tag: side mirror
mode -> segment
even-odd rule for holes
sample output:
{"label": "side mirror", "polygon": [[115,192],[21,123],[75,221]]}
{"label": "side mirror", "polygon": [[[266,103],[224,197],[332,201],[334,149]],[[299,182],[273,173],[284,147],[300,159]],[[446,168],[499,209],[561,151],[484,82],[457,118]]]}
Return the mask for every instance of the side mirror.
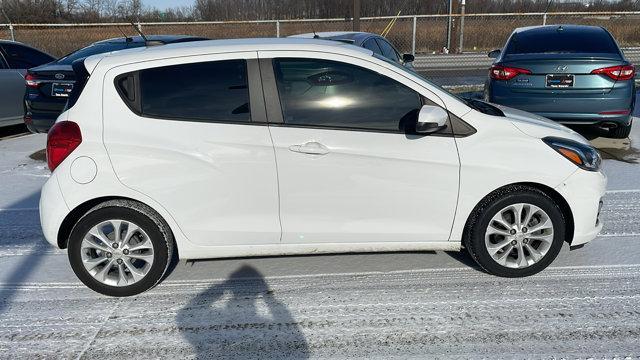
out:
{"label": "side mirror", "polygon": [[496,58],[500,55],[501,51],[501,49],[496,49],[494,50],[493,50],[488,53],[488,57],[491,58]]}
{"label": "side mirror", "polygon": [[412,54],[410,54],[406,53],[408,54],[403,54],[402,58],[404,63],[409,63],[414,62],[415,58],[416,57]]}
{"label": "side mirror", "polygon": [[428,134],[437,132],[446,128],[449,117],[447,111],[438,106],[424,105],[419,111],[417,120],[416,125],[416,133],[421,134]]}

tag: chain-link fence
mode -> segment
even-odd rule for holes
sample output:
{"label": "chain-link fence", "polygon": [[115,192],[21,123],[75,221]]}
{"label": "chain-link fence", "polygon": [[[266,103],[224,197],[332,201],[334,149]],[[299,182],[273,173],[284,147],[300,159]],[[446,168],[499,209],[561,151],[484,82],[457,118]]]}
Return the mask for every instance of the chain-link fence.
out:
{"label": "chain-link fence", "polygon": [[[548,24],[582,24],[602,26],[608,29],[623,48],[640,47],[640,12],[616,12],[612,13],[534,13],[512,14],[426,15],[399,16],[387,36],[401,52],[417,54],[417,67],[464,67],[485,66],[491,62],[483,53],[502,46],[511,32],[517,27]],[[147,34],[187,34],[210,38],[281,37],[304,33],[331,31],[350,31],[353,27],[352,19],[339,19],[267,20],[257,21],[159,23],[141,23],[137,25]],[[0,24],[0,39],[12,39],[32,45],[54,55],[59,56],[96,41],[108,38],[136,34],[130,23],[114,24]],[[380,34],[395,17],[370,17],[360,19],[360,30]],[[443,53],[477,53],[452,56],[433,56]],[[632,60],[640,62],[636,51]]]}

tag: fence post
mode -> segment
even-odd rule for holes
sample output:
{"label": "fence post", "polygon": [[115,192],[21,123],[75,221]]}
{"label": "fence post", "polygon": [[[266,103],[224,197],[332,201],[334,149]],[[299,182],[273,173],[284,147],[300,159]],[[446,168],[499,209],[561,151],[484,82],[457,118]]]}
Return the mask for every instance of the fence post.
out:
{"label": "fence post", "polygon": [[412,38],[412,53],[415,57],[416,49],[416,39],[417,31],[416,33],[417,23],[417,16],[414,16],[413,19]]}
{"label": "fence post", "polygon": [[460,25],[459,49],[459,52],[462,53],[463,51],[464,29],[465,9],[465,0],[461,0]]}
{"label": "fence post", "polygon": [[9,29],[11,37],[11,40],[14,41],[15,41],[15,39],[14,28],[12,24],[10,22],[9,27]]}
{"label": "fence post", "polygon": [[451,49],[451,42],[452,32],[453,20],[452,16],[453,10],[453,0],[449,0],[449,12],[447,30],[447,43],[446,45],[447,49]]}
{"label": "fence post", "polygon": [[276,20],[276,37],[279,38],[280,36],[280,21],[278,20]]}
{"label": "fence post", "polygon": [[547,21],[547,13],[544,13],[543,16],[543,22],[542,24],[543,26],[546,25]]}
{"label": "fence post", "polygon": [[136,22],[138,23],[136,25],[139,31],[142,32],[142,26],[140,22]]}

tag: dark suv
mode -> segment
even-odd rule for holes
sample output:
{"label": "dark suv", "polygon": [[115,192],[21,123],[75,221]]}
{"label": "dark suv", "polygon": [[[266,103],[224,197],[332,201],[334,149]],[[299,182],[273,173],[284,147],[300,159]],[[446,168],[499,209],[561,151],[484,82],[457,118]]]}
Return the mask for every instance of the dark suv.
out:
{"label": "dark suv", "polygon": [[55,61],[44,65],[29,69],[25,77],[26,89],[24,100],[25,108],[24,121],[30,131],[35,133],[48,131],[64,108],[75,83],[75,77],[72,65],[74,61],[80,60],[92,55],[121,50],[147,46],[194,41],[206,40],[206,38],[182,35],[148,35],[145,39],[139,36],[117,38],[100,41],[73,52]]}

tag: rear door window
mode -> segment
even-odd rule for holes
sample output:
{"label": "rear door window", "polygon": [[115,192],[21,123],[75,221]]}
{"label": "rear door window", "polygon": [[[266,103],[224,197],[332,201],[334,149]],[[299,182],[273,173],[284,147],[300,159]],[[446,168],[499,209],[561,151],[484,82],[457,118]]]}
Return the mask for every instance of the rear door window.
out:
{"label": "rear door window", "polygon": [[422,105],[422,99],[418,93],[391,78],[364,68],[340,62],[316,59],[284,59],[274,59],[274,69],[283,112],[284,123],[288,125],[389,132],[404,132],[415,124],[416,116]]}
{"label": "rear door window", "polygon": [[615,54],[619,53],[617,46],[609,33],[602,29],[587,30],[569,29],[559,30],[555,27],[551,28],[545,28],[538,30],[532,30],[516,33],[512,36],[505,53],[512,54],[551,53],[608,53]]}
{"label": "rear door window", "polygon": [[[139,108],[141,115],[155,118],[181,120],[209,122],[250,122],[249,95],[247,73],[245,60],[226,60],[220,61],[184,64],[146,69],[140,71],[137,75],[140,97]],[[127,103],[135,96],[130,89],[131,85],[128,81],[116,81],[116,86],[122,87],[118,91]]]}
{"label": "rear door window", "polygon": [[9,67],[13,69],[27,69],[50,62],[54,60],[50,55],[20,44],[8,43],[3,43],[1,45],[5,53]]}

